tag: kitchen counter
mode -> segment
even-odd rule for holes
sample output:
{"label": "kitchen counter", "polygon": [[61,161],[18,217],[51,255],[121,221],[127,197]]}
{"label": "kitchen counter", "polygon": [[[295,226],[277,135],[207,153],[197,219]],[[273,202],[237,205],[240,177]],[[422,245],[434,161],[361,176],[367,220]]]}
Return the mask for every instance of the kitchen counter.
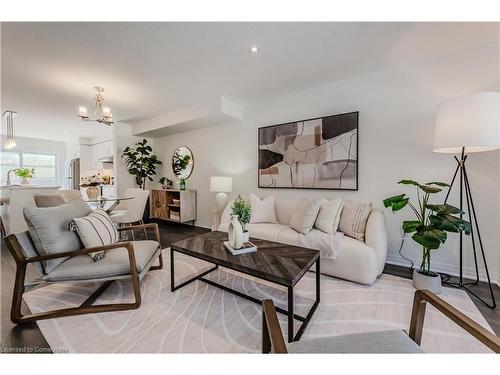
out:
{"label": "kitchen counter", "polygon": [[23,185],[2,185],[0,188],[0,198],[2,202],[1,211],[2,218],[8,234],[27,230],[27,226],[23,214],[23,207],[36,207],[33,196],[36,194],[52,194],[56,192],[60,189],[60,186]]}

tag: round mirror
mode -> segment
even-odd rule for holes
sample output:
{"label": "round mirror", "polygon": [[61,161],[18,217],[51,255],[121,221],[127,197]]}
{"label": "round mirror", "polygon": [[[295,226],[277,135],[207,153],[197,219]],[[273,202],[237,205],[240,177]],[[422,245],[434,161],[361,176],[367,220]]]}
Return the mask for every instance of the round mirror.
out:
{"label": "round mirror", "polygon": [[191,151],[187,146],[181,146],[176,149],[172,158],[172,168],[174,173],[178,179],[187,179],[191,174],[193,170],[194,166],[194,160],[193,155]]}

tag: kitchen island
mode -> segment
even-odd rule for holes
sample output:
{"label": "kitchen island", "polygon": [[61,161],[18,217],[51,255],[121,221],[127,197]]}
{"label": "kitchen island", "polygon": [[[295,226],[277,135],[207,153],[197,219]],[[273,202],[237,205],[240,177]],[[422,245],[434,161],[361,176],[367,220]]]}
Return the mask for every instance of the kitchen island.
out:
{"label": "kitchen island", "polygon": [[52,194],[57,192],[61,188],[59,186],[21,185],[0,186],[0,198],[3,204],[0,206],[2,219],[7,233],[13,233],[27,230],[28,228],[23,215],[23,207],[35,207],[34,195],[39,194]]}

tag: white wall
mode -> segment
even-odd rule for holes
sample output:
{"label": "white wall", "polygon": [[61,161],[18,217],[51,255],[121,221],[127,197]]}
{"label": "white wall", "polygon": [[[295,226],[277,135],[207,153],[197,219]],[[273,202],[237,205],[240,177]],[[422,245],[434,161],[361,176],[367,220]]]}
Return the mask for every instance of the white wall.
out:
{"label": "white wall", "polygon": [[[16,141],[16,147],[13,149],[4,151],[23,152],[30,152],[44,154],[51,154],[56,155],[56,184],[59,185],[64,186],[65,164],[65,143],[63,142],[43,140],[33,138],[15,137]],[[2,150],[4,150],[3,146],[4,142],[4,137],[2,134],[1,140]]]}
{"label": "white wall", "polygon": [[[438,103],[446,98],[470,92],[499,89],[498,50],[486,49],[466,51],[459,55],[446,56],[434,61],[421,62],[401,68],[395,68],[331,83],[279,97],[264,103],[255,103],[246,109],[244,121],[155,139],[155,150],[165,164],[160,174],[173,177],[169,166],[172,153],[177,146],[186,145],[194,152],[195,166],[193,174],[187,181],[187,188],[198,189],[198,225],[209,226],[215,197],[209,190],[209,177],[215,175],[233,176],[233,194],[255,192],[262,196],[273,194],[280,200],[294,201],[303,196],[313,198],[343,196],[350,199],[370,201],[380,207],[384,198],[402,192],[413,194],[413,190],[396,184],[400,179],[411,178],[425,182],[436,180],[449,181],[456,165],[451,155],[432,154],[434,116]],[[257,188],[257,128],[261,126],[359,110],[359,192],[344,191],[278,190]],[[500,280],[499,226],[500,196],[499,152],[472,154],[468,161],[469,174],[490,269],[496,280]],[[433,254],[433,265],[436,270],[455,273],[458,265],[457,235],[450,234],[448,243]],[[400,228],[401,220],[412,219],[408,210],[404,213],[394,215],[386,210],[390,242],[388,261],[399,263],[403,261],[397,253],[401,237]],[[403,252],[419,262],[421,249],[408,238]],[[467,245],[465,265],[469,275],[474,264]],[[457,194],[453,193],[450,203],[457,204]],[[439,202],[445,198],[441,195],[435,198]]]}

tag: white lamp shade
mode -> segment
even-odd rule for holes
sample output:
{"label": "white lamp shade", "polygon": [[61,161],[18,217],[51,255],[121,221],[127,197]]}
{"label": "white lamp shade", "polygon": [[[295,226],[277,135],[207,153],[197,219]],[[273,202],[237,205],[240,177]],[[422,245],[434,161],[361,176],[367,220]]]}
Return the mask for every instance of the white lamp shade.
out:
{"label": "white lamp shade", "polygon": [[466,153],[481,152],[494,150],[500,148],[500,93],[496,92],[481,92],[479,93],[469,94],[456,97],[446,100],[440,104],[437,113],[435,123],[433,152],[441,153],[461,153],[464,146]]}
{"label": "white lamp shade", "polygon": [[216,176],[210,178],[210,191],[213,192],[232,192],[232,177],[226,177]]}

